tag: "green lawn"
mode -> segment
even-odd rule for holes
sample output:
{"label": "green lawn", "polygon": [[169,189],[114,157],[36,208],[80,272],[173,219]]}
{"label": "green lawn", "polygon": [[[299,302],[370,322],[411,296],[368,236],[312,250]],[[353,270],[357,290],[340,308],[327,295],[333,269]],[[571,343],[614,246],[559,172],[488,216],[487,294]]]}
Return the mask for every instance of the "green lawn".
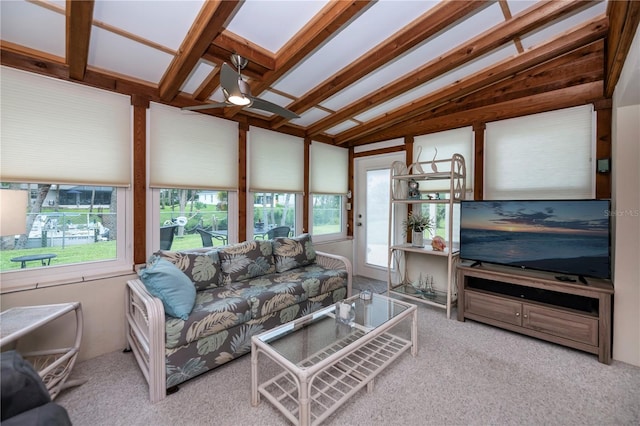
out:
{"label": "green lawn", "polygon": [[[21,256],[47,253],[56,254],[55,258],[51,259],[51,265],[71,264],[103,259],[103,260],[114,259],[116,256],[116,241],[101,242],[86,244],[74,245],[63,247],[49,247],[15,250],[6,250],[0,251],[0,272],[4,271],[20,269],[20,262],[13,262],[9,259]],[[202,242],[199,234],[189,234],[182,236],[175,235],[172,246],[172,250],[182,250],[202,247]],[[316,227],[316,232],[320,234],[338,232],[340,227],[336,225],[326,225],[324,226]],[[27,268],[32,268],[40,266],[40,261],[27,262]],[[214,240],[214,245],[222,245],[220,241]]]}

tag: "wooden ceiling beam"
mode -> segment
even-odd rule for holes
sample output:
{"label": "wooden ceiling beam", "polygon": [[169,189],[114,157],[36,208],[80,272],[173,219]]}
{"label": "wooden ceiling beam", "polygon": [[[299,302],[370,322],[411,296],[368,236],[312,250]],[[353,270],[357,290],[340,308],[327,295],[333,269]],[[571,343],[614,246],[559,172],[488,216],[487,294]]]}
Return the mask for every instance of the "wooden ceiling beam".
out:
{"label": "wooden ceiling beam", "polygon": [[[288,106],[289,109],[299,114],[304,112],[349,86],[375,70],[400,56],[428,38],[433,36],[468,15],[486,6],[489,2],[471,0],[469,1],[444,1],[433,7],[389,38],[376,46],[308,92],[299,99]],[[286,119],[278,117],[272,120],[272,127],[276,128],[285,123]]]}
{"label": "wooden ceiling beam", "polygon": [[250,63],[259,65],[269,70],[275,69],[275,55],[268,50],[238,35],[227,30],[225,30],[215,38],[212,44],[224,50],[228,53],[226,61],[228,62],[231,54],[236,53],[249,60]]}
{"label": "wooden ceiling beam", "polygon": [[83,80],[84,78],[87,66],[94,5],[94,0],[80,1],[66,0],[66,61],[69,67],[69,77],[75,80]]}
{"label": "wooden ceiling beam", "polygon": [[196,90],[193,95],[194,99],[201,101],[206,101],[220,84],[220,72],[219,74],[220,67],[216,66],[209,74],[207,77]]}
{"label": "wooden ceiling beam", "polygon": [[478,90],[526,69],[544,62],[605,37],[608,29],[608,21],[606,16],[602,16],[579,26],[570,31],[564,33],[549,41],[512,58],[508,58],[463,79],[388,113],[381,117],[336,135],[337,144],[344,144],[351,140],[360,138],[413,117],[420,115],[429,109]]}
{"label": "wooden ceiling beam", "polygon": [[171,101],[178,93],[180,88],[212,42],[222,31],[241,4],[241,0],[212,0],[204,3],[202,8],[181,45],[178,53],[173,60],[159,83],[159,97],[165,101]]}
{"label": "wooden ceiling beam", "polygon": [[640,2],[636,1],[610,1],[608,4],[607,15],[609,16],[610,28],[607,40],[607,49],[605,87],[605,97],[612,97],[634,37],[640,22]]}
{"label": "wooden ceiling beam", "polygon": [[503,22],[475,37],[467,42],[428,62],[414,71],[401,77],[385,86],[378,91],[351,104],[324,119],[320,120],[308,129],[309,135],[315,135],[361,113],[393,98],[399,96],[424,83],[440,76],[513,40],[513,38],[525,34],[577,9],[590,6],[595,3],[587,1],[569,2],[552,1],[538,3],[514,16],[508,21]]}
{"label": "wooden ceiling beam", "polygon": [[[534,67],[526,70],[465,96],[454,100],[441,106],[431,109],[416,119],[427,118],[434,118],[504,102],[536,95],[547,92],[603,80],[604,41],[600,40],[596,42]],[[400,123],[406,129],[410,130],[414,119]]]}
{"label": "wooden ceiling beam", "polygon": [[[295,66],[306,56],[321,45],[330,37],[341,29],[343,25],[372,4],[372,0],[354,0],[350,1],[331,1],[321,10],[277,52],[275,57],[276,65],[274,69],[264,74],[262,81],[250,83],[252,95],[258,96],[267,89],[281,77]],[[237,107],[227,109],[226,117],[231,117],[242,109]]]}
{"label": "wooden ceiling beam", "polygon": [[[421,135],[473,125],[475,123],[483,123],[501,120],[532,114],[583,105],[602,99],[603,87],[602,80],[581,85],[570,87],[504,102],[485,106],[475,109],[470,109],[439,117],[418,119],[412,121],[411,134]],[[403,137],[407,132],[406,124],[393,126],[375,134],[354,141],[348,146],[356,146]]]}

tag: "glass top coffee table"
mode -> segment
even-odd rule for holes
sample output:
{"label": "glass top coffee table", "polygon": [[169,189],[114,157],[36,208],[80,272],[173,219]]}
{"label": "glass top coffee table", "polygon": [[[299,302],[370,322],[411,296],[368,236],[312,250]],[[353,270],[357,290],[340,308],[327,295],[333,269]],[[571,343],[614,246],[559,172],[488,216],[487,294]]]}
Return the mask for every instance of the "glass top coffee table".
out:
{"label": "glass top coffee table", "polygon": [[[344,300],[355,313],[342,320],[336,320],[336,306],[331,306],[252,337],[251,368],[251,390],[252,406],[258,406],[262,395],[279,409],[293,424],[314,425],[323,421],[351,396],[366,385],[369,392],[373,390],[373,378],[409,348],[414,357],[417,353],[417,310],[415,305],[373,293],[371,300],[364,300],[356,296]],[[260,383],[259,357],[262,353],[278,366],[279,373]],[[395,328],[406,320],[411,321],[409,335],[402,337],[390,331],[402,331]]]}

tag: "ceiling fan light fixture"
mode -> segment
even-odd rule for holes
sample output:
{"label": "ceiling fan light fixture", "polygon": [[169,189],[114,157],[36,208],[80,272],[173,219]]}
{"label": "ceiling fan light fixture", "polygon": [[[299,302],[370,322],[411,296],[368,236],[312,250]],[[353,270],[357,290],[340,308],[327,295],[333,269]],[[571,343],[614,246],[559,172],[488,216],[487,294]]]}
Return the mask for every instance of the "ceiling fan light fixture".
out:
{"label": "ceiling fan light fixture", "polygon": [[245,106],[251,103],[251,100],[243,95],[241,96],[236,95],[232,95],[227,98],[228,101],[233,104],[239,106]]}

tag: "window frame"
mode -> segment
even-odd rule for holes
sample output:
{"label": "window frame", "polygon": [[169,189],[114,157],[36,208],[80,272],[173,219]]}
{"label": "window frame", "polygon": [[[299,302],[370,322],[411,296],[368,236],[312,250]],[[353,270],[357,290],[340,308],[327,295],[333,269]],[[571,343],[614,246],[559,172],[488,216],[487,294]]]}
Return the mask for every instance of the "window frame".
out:
{"label": "window frame", "polygon": [[90,281],[98,279],[109,278],[132,273],[133,257],[133,248],[131,242],[133,238],[133,196],[130,188],[117,187],[117,233],[118,237],[116,247],[116,259],[89,261],[76,264],[60,265],[52,265],[44,267],[20,269],[0,273],[1,284],[0,293],[8,293],[18,291]]}
{"label": "window frame", "polygon": [[[351,201],[348,201],[347,196],[340,194],[319,194],[311,193],[309,197],[309,233],[315,243],[320,242],[328,242],[332,241],[343,240],[347,238],[347,216],[346,203]],[[340,206],[341,218],[340,231],[336,233],[322,234],[314,234],[313,227],[313,216],[314,218],[313,201],[315,196],[326,196],[324,195],[336,196],[340,197]]]}

